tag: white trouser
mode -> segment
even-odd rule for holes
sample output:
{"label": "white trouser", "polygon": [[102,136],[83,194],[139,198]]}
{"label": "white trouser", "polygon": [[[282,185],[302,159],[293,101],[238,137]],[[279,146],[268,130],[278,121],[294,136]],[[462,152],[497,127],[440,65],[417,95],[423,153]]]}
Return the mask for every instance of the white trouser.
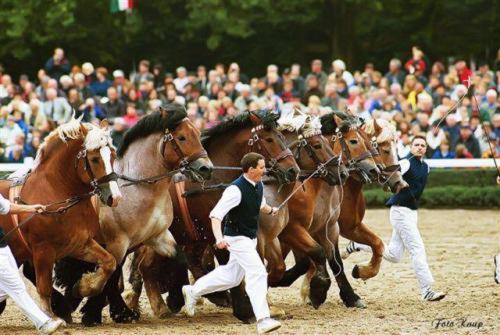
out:
{"label": "white trouser", "polygon": [[0,248],[0,302],[6,300],[8,296],[11,298],[38,329],[50,319],[36,304],[27,292],[24,282],[22,280],[17,266],[9,246]]}
{"label": "white trouser", "polygon": [[267,290],[267,273],[262,261],[258,254],[256,249],[257,239],[251,239],[245,236],[224,236],[229,245],[230,257],[226,265],[219,266],[206,275],[198,279],[192,287],[192,292],[196,298],[213,292],[226,290],[238,286],[245,277],[245,288],[250,300],[256,319],[259,320],[270,316],[269,308],[266,300]]}
{"label": "white trouser", "polygon": [[[398,206],[392,206],[390,209],[390,220],[393,230],[391,240],[388,246],[385,246],[383,258],[391,262],[396,263],[400,261],[403,255],[405,250],[408,250],[417,279],[421,290],[426,291],[434,281],[427,262],[424,244],[417,226],[417,211],[406,207]],[[371,251],[370,247],[366,245],[355,243],[356,247],[364,251]]]}

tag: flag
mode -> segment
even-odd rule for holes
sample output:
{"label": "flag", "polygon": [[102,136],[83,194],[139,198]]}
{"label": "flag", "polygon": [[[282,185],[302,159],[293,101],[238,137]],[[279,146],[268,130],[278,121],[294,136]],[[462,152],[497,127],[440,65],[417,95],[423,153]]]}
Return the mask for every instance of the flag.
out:
{"label": "flag", "polygon": [[134,7],[134,5],[133,0],[111,0],[110,5],[110,9],[112,13],[115,13],[119,11],[130,10]]}

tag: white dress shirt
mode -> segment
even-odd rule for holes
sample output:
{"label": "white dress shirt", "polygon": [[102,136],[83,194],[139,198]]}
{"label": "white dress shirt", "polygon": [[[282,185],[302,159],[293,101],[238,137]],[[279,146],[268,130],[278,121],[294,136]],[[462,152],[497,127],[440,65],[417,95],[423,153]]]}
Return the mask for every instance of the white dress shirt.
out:
{"label": "white dress shirt", "polygon": [[0,213],[1,215],[5,215],[9,213],[10,209],[10,201],[6,199],[0,194]]}
{"label": "white dress shirt", "polygon": [[[235,185],[231,185],[224,190],[221,198],[213,209],[210,213],[209,217],[217,219],[222,221],[229,211],[240,204],[242,196],[240,189]],[[266,207],[266,201],[263,195],[260,208]],[[257,184],[251,180],[244,175],[243,175],[245,179],[249,182],[254,186]]]}

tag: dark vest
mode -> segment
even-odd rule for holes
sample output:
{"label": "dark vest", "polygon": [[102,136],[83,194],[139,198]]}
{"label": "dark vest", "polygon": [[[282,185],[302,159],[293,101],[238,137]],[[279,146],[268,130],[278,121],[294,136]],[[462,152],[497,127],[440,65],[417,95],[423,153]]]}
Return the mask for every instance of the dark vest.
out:
{"label": "dark vest", "polygon": [[241,200],[239,205],[230,210],[224,219],[224,235],[231,236],[238,236],[242,235],[252,239],[256,238],[256,234],[257,230],[261,204],[263,195],[263,186],[261,182],[257,183],[255,187],[241,175],[240,177],[233,181],[231,185],[237,186],[241,192],[242,195]]}
{"label": "dark vest", "polygon": [[389,207],[395,205],[407,207],[414,210],[418,209],[420,198],[424,190],[427,180],[429,169],[428,165],[424,162],[416,158],[411,158],[410,154],[405,158],[410,160],[410,169],[403,175],[403,179],[409,184],[409,188],[405,188],[397,194],[395,194],[387,201],[386,206]]}
{"label": "dark vest", "polygon": [[7,242],[3,240],[4,236],[4,233],[2,228],[0,226],[0,248],[7,246]]}

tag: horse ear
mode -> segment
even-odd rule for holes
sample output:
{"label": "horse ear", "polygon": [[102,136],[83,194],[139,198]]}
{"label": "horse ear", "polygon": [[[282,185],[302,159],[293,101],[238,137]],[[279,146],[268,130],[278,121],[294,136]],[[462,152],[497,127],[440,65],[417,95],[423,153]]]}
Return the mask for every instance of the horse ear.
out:
{"label": "horse ear", "polygon": [[162,118],[167,117],[168,112],[167,111],[166,109],[161,106],[158,109],[161,114]]}
{"label": "horse ear", "polygon": [[378,123],[376,119],[373,119],[374,129],[376,134],[378,134],[382,132],[382,129]]}
{"label": "horse ear", "polygon": [[336,114],[334,114],[333,117],[334,118],[334,122],[338,128],[342,123],[343,121],[343,119]]}
{"label": "horse ear", "polygon": [[262,124],[262,119],[257,114],[253,112],[249,112],[250,121],[251,121],[254,126],[256,126]]}
{"label": "horse ear", "polygon": [[80,127],[80,129],[83,136],[84,138],[87,135],[88,131],[87,127],[83,124],[81,122]]}
{"label": "horse ear", "polygon": [[104,119],[100,121],[99,127],[102,129],[107,129],[109,125],[109,123],[107,119]]}

